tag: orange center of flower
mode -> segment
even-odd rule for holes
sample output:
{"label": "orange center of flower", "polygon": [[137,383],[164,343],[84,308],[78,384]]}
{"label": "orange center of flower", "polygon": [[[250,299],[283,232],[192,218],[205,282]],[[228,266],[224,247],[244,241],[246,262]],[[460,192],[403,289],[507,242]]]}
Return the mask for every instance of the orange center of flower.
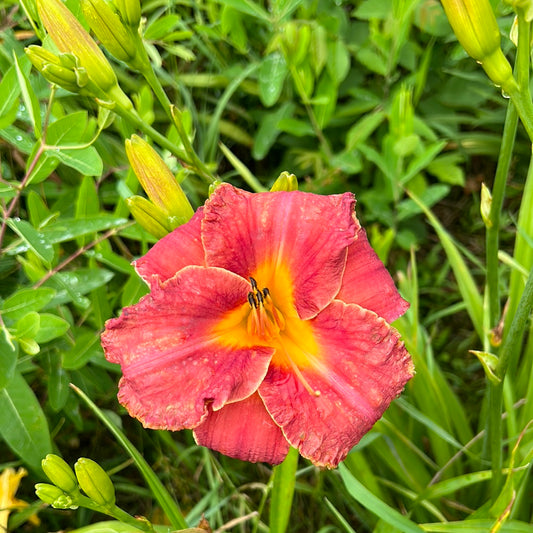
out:
{"label": "orange center of flower", "polygon": [[[251,290],[248,294],[247,302],[227,314],[219,323],[216,328],[220,341],[236,347],[255,346],[269,346],[276,349],[270,364],[286,368],[294,374],[310,394],[319,396],[320,392],[313,389],[302,374],[302,370],[312,368],[316,370],[320,367],[320,359],[318,355],[318,348],[310,323],[300,319],[294,306],[292,285],[288,270],[278,266],[275,270],[268,264],[256,272],[257,279],[266,280],[272,291],[267,287],[259,285],[254,277],[250,277]],[[275,276],[268,275],[275,271]]]}

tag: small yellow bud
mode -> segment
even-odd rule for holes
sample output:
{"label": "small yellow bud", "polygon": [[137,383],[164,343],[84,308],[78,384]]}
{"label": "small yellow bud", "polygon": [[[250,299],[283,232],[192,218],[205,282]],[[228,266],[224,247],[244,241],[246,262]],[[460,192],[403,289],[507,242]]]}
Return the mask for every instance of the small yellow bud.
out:
{"label": "small yellow bud", "polygon": [[78,493],[78,483],[75,474],[68,464],[59,456],[52,454],[48,454],[42,462],[42,467],[45,473],[52,483],[67,493]]}
{"label": "small yellow bud", "polygon": [[173,227],[169,227],[169,218],[165,212],[145,198],[140,196],[133,196],[126,199],[126,203],[133,217],[145,230],[158,239],[160,239],[172,231]]}
{"label": "small yellow bud", "polygon": [[506,91],[512,84],[516,85],[510,64],[504,56],[500,46],[500,31],[494,13],[489,0],[442,0],[442,4],[451,25],[457,38],[468,54],[482,65],[488,76],[496,85],[502,86]]}
{"label": "small yellow bud", "polygon": [[298,184],[296,176],[284,170],[279,176],[273,184],[270,191],[293,191],[298,190]]}
{"label": "small yellow bud", "polygon": [[194,212],[191,205],[182,189],[171,172],[157,152],[145,141],[134,134],[126,143],[126,153],[133,170],[146,193],[152,202],[162,211],[171,217],[176,217],[180,224],[187,222],[193,216]]}
{"label": "small yellow bud", "polygon": [[487,228],[491,228],[493,224],[490,216],[492,203],[492,198],[490,190],[482,182],[481,189],[481,193],[480,212],[484,223]]}
{"label": "small yellow bud", "polygon": [[115,489],[110,478],[100,465],[88,458],[79,458],[74,467],[80,488],[86,493],[89,498],[99,505],[106,507],[112,507],[115,503]]}

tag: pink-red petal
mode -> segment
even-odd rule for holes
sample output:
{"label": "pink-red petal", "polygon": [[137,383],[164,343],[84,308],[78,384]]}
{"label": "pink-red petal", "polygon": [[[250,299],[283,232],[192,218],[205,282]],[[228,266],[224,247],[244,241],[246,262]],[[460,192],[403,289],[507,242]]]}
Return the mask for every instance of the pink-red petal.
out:
{"label": "pink-red petal", "polygon": [[336,298],[345,302],[357,304],[376,313],[387,321],[392,322],[405,313],[410,305],[400,295],[389,273],[369,243],[364,228],[359,228],[356,241],[349,248],[341,288]]}
{"label": "pink-red petal", "polygon": [[231,457],[250,462],[266,462],[272,464],[278,464],[282,462],[289,450],[289,445],[280,428],[274,422],[266,410],[259,394],[255,393],[244,400],[226,405],[218,411],[210,411],[207,419],[194,429],[194,436],[197,443]]}
{"label": "pink-red petal", "polygon": [[[296,191],[253,194],[235,188],[226,183],[217,188],[205,205],[202,226],[202,238],[206,255],[206,265],[224,268],[247,278],[260,272],[264,279],[257,279],[259,286],[269,288],[275,301],[291,297],[300,317],[306,319],[313,317],[330,302],[340,289],[348,246],[353,243],[358,225],[353,214],[355,201],[352,194],[324,196]],[[275,294],[272,285],[276,283],[276,274],[281,271],[289,274],[293,288],[293,295]]]}
{"label": "pink-red petal", "polygon": [[205,255],[201,240],[200,232],[203,215],[203,208],[199,208],[189,222],[177,228],[156,243],[147,254],[137,260],[133,263],[138,274],[152,287],[171,278],[181,269],[189,265],[205,266]]}
{"label": "pink-red petal", "polygon": [[[308,354],[308,365],[300,368],[300,377],[289,366],[272,365],[258,391],[274,421],[279,425],[288,441],[315,464],[320,466],[335,467],[381,416],[392,400],[400,394],[406,382],[412,377],[413,369],[411,360],[397,332],[376,314],[353,304],[349,305],[335,300],[312,321],[314,335],[319,348],[317,354]],[[309,388],[320,393],[317,397],[309,392]],[[308,386],[303,386],[302,377]]]}
{"label": "pink-red petal", "polygon": [[176,430],[195,427],[207,417],[207,406],[216,411],[229,402],[240,401],[254,392],[266,374],[273,350],[268,347],[242,347],[229,345],[221,336],[222,332],[214,333],[224,314],[245,303],[249,284],[238,276],[222,269],[190,266],[184,268],[175,276],[160,286],[154,286],[151,293],[134,306],[125,308],[119,318],[108,321],[101,341],[108,361],[121,364],[123,376],[120,382],[119,399],[131,415],[139,419],[146,427]]}

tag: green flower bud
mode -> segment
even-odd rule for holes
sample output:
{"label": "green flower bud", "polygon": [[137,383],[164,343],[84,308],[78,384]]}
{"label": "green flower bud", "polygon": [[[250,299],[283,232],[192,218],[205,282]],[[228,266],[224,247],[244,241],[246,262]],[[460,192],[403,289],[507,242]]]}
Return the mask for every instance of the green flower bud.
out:
{"label": "green flower bud", "polygon": [[120,18],[110,6],[106,0],[81,0],[81,5],[84,16],[92,30],[100,42],[115,58],[128,64],[134,64],[137,56],[137,49],[135,45],[135,37],[132,33],[129,28],[125,27]]}
{"label": "green flower bud", "polygon": [[44,26],[60,52],[72,54],[78,58],[80,67],[85,69],[90,80],[93,84],[91,90],[96,97],[104,100],[109,99],[119,104],[124,108],[128,109],[132,108],[132,103],[119,87],[116,76],[110,64],[96,43],[82,26],[76,18],[60,0],[37,0],[38,12]]}
{"label": "green flower bud", "polygon": [[126,203],[134,219],[146,230],[152,235],[157,238],[160,239],[169,233],[174,228],[169,228],[168,222],[168,216],[158,207],[145,198],[138,196],[133,196],[126,199]]}
{"label": "green flower bud", "polygon": [[481,64],[489,77],[496,85],[501,86],[505,89],[511,84],[516,84],[512,74],[512,70],[500,47],[500,34],[497,22],[489,0],[441,0],[447,16],[457,38],[469,55]]}
{"label": "green flower bud", "polygon": [[42,467],[45,473],[52,483],[67,493],[78,493],[78,483],[75,474],[69,465],[59,456],[52,454],[48,454],[42,462]]}
{"label": "green flower bud", "polygon": [[482,182],[481,189],[481,194],[480,213],[486,228],[491,228],[493,224],[490,217],[492,202],[492,198],[490,190]]}
{"label": "green flower bud", "polygon": [[139,0],[114,0],[114,3],[124,23],[131,27],[136,32],[140,24],[141,16],[141,8]]}
{"label": "green flower bud", "polygon": [[44,502],[49,504],[58,509],[77,509],[78,507],[74,498],[73,498],[54,485],[52,485],[45,483],[40,483],[35,485],[37,497]]}
{"label": "green flower bud", "polygon": [[100,465],[88,458],[79,458],[74,467],[80,488],[87,494],[87,496],[97,504],[106,507],[112,507],[115,503],[115,490],[112,482],[110,478]]}
{"label": "green flower bud", "polygon": [[134,134],[126,143],[126,153],[133,170],[146,193],[150,199],[158,208],[169,216],[175,217],[185,223],[193,216],[194,212],[191,205],[182,189],[171,172],[157,152],[145,141]]}
{"label": "green flower bud", "polygon": [[298,190],[298,184],[296,176],[284,170],[275,181],[271,187],[270,191],[293,191]]}

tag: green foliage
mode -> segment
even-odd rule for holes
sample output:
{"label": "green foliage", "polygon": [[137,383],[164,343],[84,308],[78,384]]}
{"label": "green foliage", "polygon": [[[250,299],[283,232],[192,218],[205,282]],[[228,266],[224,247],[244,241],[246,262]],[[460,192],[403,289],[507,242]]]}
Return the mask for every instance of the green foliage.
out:
{"label": "green foliage", "polygon": [[[148,518],[140,528],[161,531],[196,526],[204,514],[212,527],[235,531],[512,532],[532,532],[533,338],[530,319],[531,303],[526,283],[533,264],[533,170],[527,171],[532,143],[516,125],[518,113],[528,132],[528,92],[524,89],[506,115],[507,101],[457,42],[437,0],[336,1],[332,0],[207,0],[203,2],[143,1],[141,33],[134,38],[141,62],[110,61],[128,101],[97,98],[85,87],[52,87],[29,62],[23,47],[41,43],[48,52],[58,53],[43,29],[34,1],[0,0],[0,425],[1,470],[13,461],[30,469],[18,496],[33,503],[43,522],[34,531],[137,531],[139,514]],[[125,155],[124,139],[141,132],[171,168],[195,208],[203,203],[211,187],[223,180],[254,191],[268,190],[283,170],[298,175],[301,190],[326,194],[354,191],[358,201],[357,211],[379,256],[387,263],[411,309],[395,324],[414,359],[417,373],[402,396],[350,454],[338,471],[320,471],[293,455],[277,468],[244,464],[197,447],[189,433],[146,432],[116,403],[117,368],[105,360],[99,338],[105,322],[148,292],[130,263],[149,249],[156,239],[131,219],[127,199],[142,193]],[[107,514],[122,522],[104,521],[90,502],[77,514],[40,507],[31,487],[44,479],[40,461],[52,452],[64,454],[69,465],[81,456],[92,457],[114,481],[118,508]],[[521,76],[529,79],[529,36],[521,25],[518,52],[507,38],[514,16],[508,8],[498,14],[504,50],[509,58],[522,54]],[[490,213],[479,214],[481,180],[493,191]],[[29,511],[10,514],[9,530],[28,527]],[[45,498],[64,496],[56,485],[41,486]],[[112,2],[124,22],[128,0]],[[471,350],[491,360],[489,375]],[[65,2],[82,19],[79,0]],[[83,66],[77,65],[77,80],[85,81]],[[70,65],[75,60],[64,53],[61,61]],[[521,338],[508,339],[511,330]]]}

